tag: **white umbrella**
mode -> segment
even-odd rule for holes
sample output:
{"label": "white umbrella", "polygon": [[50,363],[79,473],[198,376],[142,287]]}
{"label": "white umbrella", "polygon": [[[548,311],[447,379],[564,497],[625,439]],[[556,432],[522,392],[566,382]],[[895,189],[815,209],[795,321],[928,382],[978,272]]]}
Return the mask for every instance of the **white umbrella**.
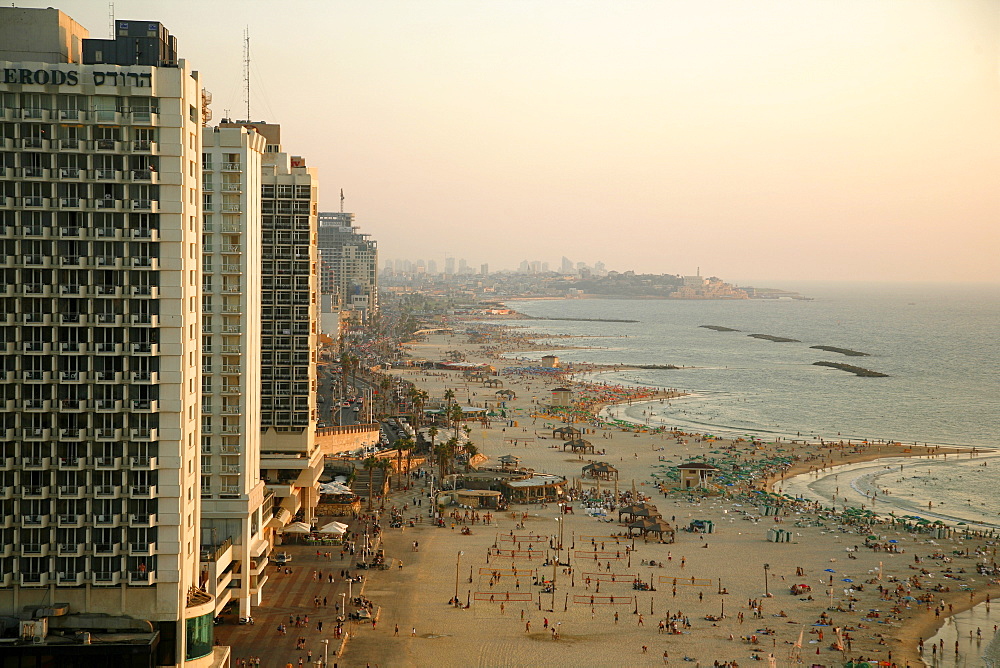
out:
{"label": "white umbrella", "polygon": [[318,533],[323,534],[343,535],[345,533],[345,529],[340,527],[336,521],[325,526],[318,530]]}
{"label": "white umbrella", "polygon": [[296,522],[289,525],[283,529],[283,533],[302,534],[308,534],[312,532],[311,527],[303,522]]}

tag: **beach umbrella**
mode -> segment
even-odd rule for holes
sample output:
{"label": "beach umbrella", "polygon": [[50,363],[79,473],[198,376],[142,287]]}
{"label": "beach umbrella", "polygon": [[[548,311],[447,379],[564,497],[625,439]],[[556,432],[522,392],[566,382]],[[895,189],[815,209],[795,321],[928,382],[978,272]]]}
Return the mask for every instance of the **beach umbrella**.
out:
{"label": "beach umbrella", "polygon": [[837,572],[833,569],[824,569],[825,572],[833,573]]}
{"label": "beach umbrella", "polygon": [[308,525],[303,522],[295,522],[285,527],[283,530],[284,533],[299,534],[308,534],[312,531],[309,525]]}
{"label": "beach umbrella", "polygon": [[317,533],[323,534],[342,535],[345,533],[345,529],[341,527],[338,523],[334,522],[327,525],[319,529]]}
{"label": "beach umbrella", "polygon": [[852,583],[853,581],[853,580],[849,578],[845,578],[841,580],[844,582]]}

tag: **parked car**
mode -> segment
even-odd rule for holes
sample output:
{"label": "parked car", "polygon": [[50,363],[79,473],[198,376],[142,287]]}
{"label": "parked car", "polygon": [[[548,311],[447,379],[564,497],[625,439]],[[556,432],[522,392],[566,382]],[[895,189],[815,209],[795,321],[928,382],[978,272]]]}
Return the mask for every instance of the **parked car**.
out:
{"label": "parked car", "polygon": [[292,561],[292,555],[286,552],[282,552],[274,556],[274,560],[276,564],[280,565],[284,565]]}

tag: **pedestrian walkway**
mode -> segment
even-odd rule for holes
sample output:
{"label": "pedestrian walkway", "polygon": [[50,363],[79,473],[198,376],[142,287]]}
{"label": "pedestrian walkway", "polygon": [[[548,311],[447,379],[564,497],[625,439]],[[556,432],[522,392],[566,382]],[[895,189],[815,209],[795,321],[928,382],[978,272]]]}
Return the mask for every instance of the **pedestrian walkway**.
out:
{"label": "pedestrian walkway", "polygon": [[[215,627],[215,637],[220,644],[232,646],[231,665],[236,668],[238,659],[260,657],[260,668],[284,668],[290,662],[293,666],[304,665],[314,667],[308,658],[308,651],[312,651],[312,663],[324,658],[324,639],[329,640],[330,666],[336,662],[335,655],[341,644],[341,639],[334,637],[338,607],[345,604],[352,610],[349,594],[359,595],[362,583],[355,583],[350,588],[340,575],[340,571],[352,565],[350,553],[342,559],[339,547],[330,547],[332,560],[323,556],[317,557],[316,547],[286,545],[279,548],[292,556],[290,575],[272,563],[268,567],[269,579],[265,586],[262,604],[253,609],[254,625],[236,625],[228,623]],[[308,615],[308,626],[295,627],[295,619],[304,620]],[[286,625],[286,635],[279,635],[278,624]],[[306,639],[301,650],[296,648],[299,638]],[[322,573],[321,582],[314,579],[314,572]],[[337,581],[331,584],[327,580],[331,572]],[[323,622],[322,631],[318,631],[318,622]],[[315,597],[320,599],[320,607],[316,606]],[[321,605],[325,596],[326,606]]]}

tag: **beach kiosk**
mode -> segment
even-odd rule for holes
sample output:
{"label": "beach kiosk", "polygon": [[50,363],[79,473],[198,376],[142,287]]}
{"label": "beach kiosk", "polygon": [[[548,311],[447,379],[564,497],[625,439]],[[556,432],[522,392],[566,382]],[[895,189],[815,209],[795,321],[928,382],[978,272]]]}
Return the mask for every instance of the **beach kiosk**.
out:
{"label": "beach kiosk", "polygon": [[680,475],[680,487],[684,489],[707,488],[716,474],[720,471],[717,467],[701,462],[688,462],[677,467]]}
{"label": "beach kiosk", "polygon": [[550,406],[555,408],[559,407],[563,407],[567,408],[571,407],[572,403],[573,394],[571,389],[563,387],[559,387],[552,390],[552,396]]}
{"label": "beach kiosk", "polygon": [[559,368],[559,358],[554,355],[546,355],[541,357],[541,366],[547,368]]}
{"label": "beach kiosk", "polygon": [[521,479],[503,481],[502,485],[506,495],[512,503],[529,503],[556,502],[563,496],[566,481],[564,477],[548,474],[535,474]]}

